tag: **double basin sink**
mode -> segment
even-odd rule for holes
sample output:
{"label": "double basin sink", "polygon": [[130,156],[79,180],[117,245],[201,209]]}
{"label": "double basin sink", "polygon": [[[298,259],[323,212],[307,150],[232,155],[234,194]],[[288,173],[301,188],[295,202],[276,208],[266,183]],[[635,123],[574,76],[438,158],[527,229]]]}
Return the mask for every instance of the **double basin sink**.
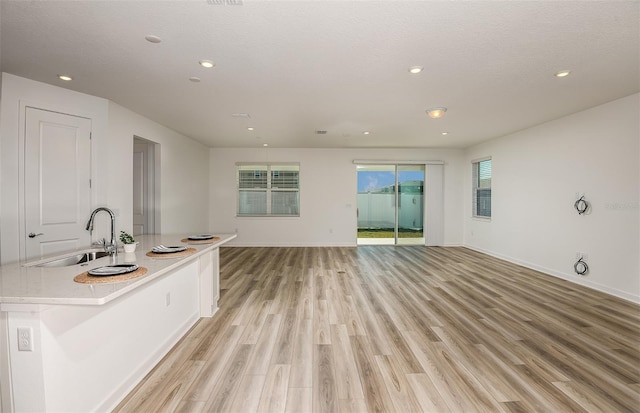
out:
{"label": "double basin sink", "polygon": [[59,258],[54,258],[50,260],[34,264],[31,266],[42,267],[63,267],[75,265],[80,264],[85,264],[96,259],[104,257],[110,255],[106,252],[102,251],[90,251],[76,254]]}

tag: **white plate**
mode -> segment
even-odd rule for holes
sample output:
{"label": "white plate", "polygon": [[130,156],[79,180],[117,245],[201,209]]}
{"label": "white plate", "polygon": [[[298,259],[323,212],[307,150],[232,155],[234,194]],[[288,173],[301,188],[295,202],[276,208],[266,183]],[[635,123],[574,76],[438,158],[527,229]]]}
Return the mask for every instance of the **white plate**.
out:
{"label": "white plate", "polygon": [[152,252],[160,254],[173,253],[185,251],[188,248],[184,246],[169,246],[159,245],[161,246],[156,246],[152,248]]}
{"label": "white plate", "polygon": [[138,264],[117,264],[119,265],[114,265],[99,267],[93,269],[88,271],[88,274],[94,276],[109,276],[125,274],[132,272],[138,269]]}
{"label": "white plate", "polygon": [[197,235],[192,235],[187,238],[190,240],[208,240],[214,238],[214,235],[210,234],[201,234]]}

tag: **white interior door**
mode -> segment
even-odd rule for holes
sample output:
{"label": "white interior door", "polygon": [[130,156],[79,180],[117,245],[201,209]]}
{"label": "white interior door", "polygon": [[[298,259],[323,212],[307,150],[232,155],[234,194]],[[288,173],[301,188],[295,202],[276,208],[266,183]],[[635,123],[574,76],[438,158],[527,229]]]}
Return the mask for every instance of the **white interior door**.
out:
{"label": "white interior door", "polygon": [[90,245],[90,235],[85,226],[91,211],[91,119],[26,107],[25,144],[25,190],[24,194],[25,220],[25,239],[26,259],[32,259],[48,254],[76,249]]}
{"label": "white interior door", "polygon": [[137,137],[134,140],[133,167],[133,235],[151,234],[155,233],[154,228],[154,202],[155,198],[154,191],[154,143]]}

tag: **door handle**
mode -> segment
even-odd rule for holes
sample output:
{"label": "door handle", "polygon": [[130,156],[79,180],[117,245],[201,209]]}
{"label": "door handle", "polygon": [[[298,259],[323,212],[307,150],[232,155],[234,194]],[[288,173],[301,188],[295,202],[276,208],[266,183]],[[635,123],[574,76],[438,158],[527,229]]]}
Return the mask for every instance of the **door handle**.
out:
{"label": "door handle", "polygon": [[44,235],[44,233],[40,233],[36,234],[32,232],[28,234],[29,239],[30,238],[34,238],[41,235]]}

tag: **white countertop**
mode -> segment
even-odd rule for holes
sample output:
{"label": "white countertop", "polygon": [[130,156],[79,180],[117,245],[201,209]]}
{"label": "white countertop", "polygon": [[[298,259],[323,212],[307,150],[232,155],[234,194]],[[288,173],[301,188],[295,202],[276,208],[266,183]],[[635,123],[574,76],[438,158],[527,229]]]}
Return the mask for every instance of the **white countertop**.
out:
{"label": "white countertop", "polygon": [[[194,259],[200,255],[220,246],[236,237],[236,234],[213,234],[221,239],[209,244],[191,244],[187,246],[197,249],[196,253],[185,257],[173,258],[152,258],[145,255],[156,245],[187,245],[179,241],[189,235],[153,235],[137,236],[138,245],[135,253],[126,254],[119,248],[117,261],[113,262],[111,257],[105,257],[91,261],[85,265],[80,264],[63,267],[45,267],[29,266],[35,261],[25,264],[16,264],[0,266],[0,310],[6,311],[14,304],[45,304],[102,305],[139,287]],[[83,284],[73,281],[75,276],[96,267],[123,263],[134,263],[149,270],[146,275],[126,281],[106,284]],[[74,255],[71,252],[60,256]],[[91,248],[87,248],[78,251],[86,251]]]}

